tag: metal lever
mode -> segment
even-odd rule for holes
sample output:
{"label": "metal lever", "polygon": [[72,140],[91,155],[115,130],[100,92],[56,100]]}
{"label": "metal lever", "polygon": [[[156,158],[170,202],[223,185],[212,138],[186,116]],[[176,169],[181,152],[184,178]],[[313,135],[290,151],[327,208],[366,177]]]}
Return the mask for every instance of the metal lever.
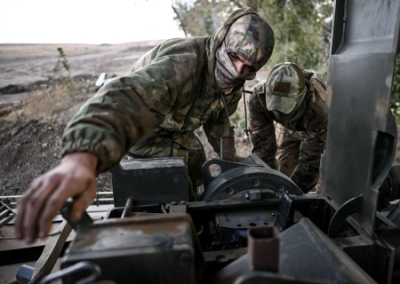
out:
{"label": "metal lever", "polygon": [[90,217],[86,211],[84,211],[79,221],[72,221],[70,217],[71,215],[71,210],[74,200],[71,198],[66,201],[66,202],[64,206],[60,211],[60,212],[63,217],[74,230],[76,230],[79,226],[84,225],[88,225],[93,223],[93,219]]}

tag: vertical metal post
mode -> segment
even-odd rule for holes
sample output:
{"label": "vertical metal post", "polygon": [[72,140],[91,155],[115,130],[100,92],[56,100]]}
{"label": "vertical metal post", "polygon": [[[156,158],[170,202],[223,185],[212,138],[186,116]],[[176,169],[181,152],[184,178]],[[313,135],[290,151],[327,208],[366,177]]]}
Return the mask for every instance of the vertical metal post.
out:
{"label": "vertical metal post", "polygon": [[273,227],[256,227],[248,229],[248,245],[249,265],[251,270],[259,270],[273,272],[278,272],[279,270],[280,237],[277,228]]}
{"label": "vertical metal post", "polygon": [[229,137],[221,137],[220,140],[221,149],[220,150],[220,155],[221,159],[230,161],[234,161],[235,159],[236,152],[235,143],[235,137],[233,136]]}

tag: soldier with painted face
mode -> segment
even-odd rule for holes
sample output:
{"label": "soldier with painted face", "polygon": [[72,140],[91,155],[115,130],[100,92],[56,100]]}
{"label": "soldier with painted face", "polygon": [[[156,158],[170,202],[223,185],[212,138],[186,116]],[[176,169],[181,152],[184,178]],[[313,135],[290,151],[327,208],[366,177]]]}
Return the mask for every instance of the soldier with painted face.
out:
{"label": "soldier with painted face", "polygon": [[184,156],[188,165],[190,178],[193,186],[201,184],[200,170],[205,158],[202,146],[194,131],[202,126],[214,150],[219,154],[219,138],[229,135],[229,116],[235,111],[241,95],[240,91],[245,81],[254,78],[257,72],[270,58],[274,44],[274,36],[271,27],[253,11],[247,8],[235,11],[212,37],[197,37],[186,39],[174,39],[168,40],[154,48],[138,60],[128,74],[114,79],[101,88],[98,93],[85,104],[67,125],[62,138],[63,158],[59,166],[48,172],[34,181],[19,204],[16,223],[17,235],[31,243],[36,236],[45,236],[49,231],[53,217],[69,197],[74,197],[75,201],[72,208],[72,219],[77,220],[95,196],[96,175],[109,169],[118,163],[125,153],[138,157],[167,157]]}
{"label": "soldier with painted face", "polygon": [[[294,63],[287,62],[279,64],[273,68],[265,84],[257,86],[248,100],[249,118],[251,133],[250,137],[253,145],[253,152],[271,167],[280,171],[288,176],[306,193],[314,188],[318,181],[319,175],[320,158],[326,142],[327,114],[324,109],[326,89],[326,85],[311,72],[301,69]],[[273,123],[276,122],[276,130]]]}

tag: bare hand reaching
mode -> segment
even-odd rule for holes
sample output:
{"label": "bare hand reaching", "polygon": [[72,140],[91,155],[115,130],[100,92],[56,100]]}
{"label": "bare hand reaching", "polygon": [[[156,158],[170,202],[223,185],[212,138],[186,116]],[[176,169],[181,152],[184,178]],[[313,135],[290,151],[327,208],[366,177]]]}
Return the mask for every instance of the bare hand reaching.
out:
{"label": "bare hand reaching", "polygon": [[25,239],[28,243],[32,243],[36,237],[43,237],[47,236],[51,227],[53,218],[62,207],[68,198],[73,197],[75,201],[71,209],[73,222],[79,220],[83,212],[95,197],[96,193],[96,170],[98,158],[93,154],[88,152],[77,152],[66,155],[62,160],[60,164],[43,175],[34,180],[18,204],[16,223],[16,229],[17,237],[21,239]]}

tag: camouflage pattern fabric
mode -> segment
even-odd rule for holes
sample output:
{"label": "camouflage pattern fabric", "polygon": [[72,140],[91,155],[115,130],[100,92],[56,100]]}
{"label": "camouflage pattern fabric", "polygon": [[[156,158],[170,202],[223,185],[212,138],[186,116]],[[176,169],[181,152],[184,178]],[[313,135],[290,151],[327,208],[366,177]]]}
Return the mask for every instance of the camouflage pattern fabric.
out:
{"label": "camouflage pattern fabric", "polygon": [[[312,77],[312,73],[305,71],[306,84],[307,90],[303,103],[306,104],[305,110],[303,116],[294,121],[288,122],[281,121],[275,116],[273,112],[267,110],[265,84],[260,85],[255,88],[252,95],[248,97],[249,119],[249,125],[252,131],[250,136],[253,146],[253,152],[266,162],[271,167],[279,170],[288,176],[305,192],[311,191],[317,183],[319,178],[320,157],[323,151],[326,141],[327,114],[324,110],[326,87],[324,83],[316,78]],[[275,134],[274,122],[278,123]]]}
{"label": "camouflage pattern fabric", "polygon": [[266,84],[266,100],[267,110],[272,111],[277,111],[286,114],[293,112],[302,102],[306,93],[305,80],[303,72],[296,64],[290,62],[286,62],[277,65],[272,69]]}
{"label": "camouflage pattern fabric", "polygon": [[168,40],[149,51],[136,62],[130,72],[123,76],[113,79],[99,90],[96,95],[89,100],[69,122],[64,132],[62,140],[62,155],[78,151],[88,151],[94,153],[99,159],[97,172],[101,173],[113,167],[128,152],[135,157],[162,157],[183,156],[186,160],[193,185],[197,186],[201,181],[197,176],[205,158],[201,143],[193,132],[202,125],[211,144],[219,154],[219,140],[221,136],[229,136],[229,115],[233,114],[241,97],[241,84],[224,96],[228,112],[225,111],[220,90],[215,81],[214,73],[215,67],[215,53],[222,44],[229,29],[236,20],[245,15],[256,14],[248,8],[235,11],[212,37],[197,37],[186,39],[174,39]]}
{"label": "camouflage pattern fabric", "polygon": [[[233,23],[228,32],[224,41],[216,53],[216,62],[215,75],[218,85],[222,88],[225,93],[234,88],[235,86],[243,84],[245,80],[252,80],[256,75],[256,71],[264,65],[268,60],[272,53],[274,45],[274,34],[270,26],[258,16],[254,14],[250,14],[242,17]],[[255,69],[254,71],[243,75],[239,75],[228,54],[233,53],[240,54],[250,62]],[[258,31],[265,31],[261,33]]]}

